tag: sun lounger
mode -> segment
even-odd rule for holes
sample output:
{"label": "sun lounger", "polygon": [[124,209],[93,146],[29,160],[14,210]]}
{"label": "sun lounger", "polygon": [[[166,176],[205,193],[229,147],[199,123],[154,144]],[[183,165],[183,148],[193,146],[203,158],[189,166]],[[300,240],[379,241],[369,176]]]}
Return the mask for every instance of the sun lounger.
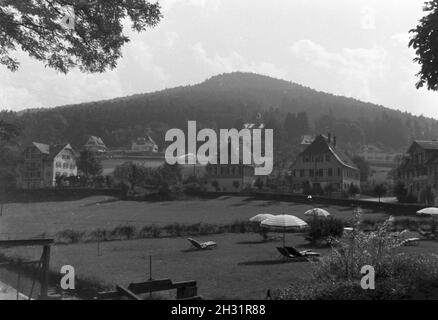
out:
{"label": "sun lounger", "polygon": [[419,238],[410,238],[403,240],[400,244],[400,246],[413,246],[418,245],[420,240],[422,239]]}
{"label": "sun lounger", "polygon": [[313,251],[314,250],[309,250],[299,251],[295,248],[293,247],[285,247],[286,251],[291,255],[299,257],[319,257],[320,255],[321,254]]}
{"label": "sun lounger", "polygon": [[213,248],[217,246],[217,243],[212,241],[205,242],[201,243],[191,238],[188,238],[188,240],[192,245],[195,248],[199,250],[208,250]]}
{"label": "sun lounger", "polygon": [[425,238],[435,240],[437,240],[437,235],[432,232],[427,232],[421,229],[419,229],[417,230],[419,234]]}
{"label": "sun lounger", "polygon": [[277,249],[283,258],[289,259],[291,260],[308,261],[310,257],[311,258],[315,258],[319,256],[320,255],[313,252],[305,251],[301,253],[300,251],[299,254],[300,255],[292,254],[285,248],[281,247],[277,247]]}

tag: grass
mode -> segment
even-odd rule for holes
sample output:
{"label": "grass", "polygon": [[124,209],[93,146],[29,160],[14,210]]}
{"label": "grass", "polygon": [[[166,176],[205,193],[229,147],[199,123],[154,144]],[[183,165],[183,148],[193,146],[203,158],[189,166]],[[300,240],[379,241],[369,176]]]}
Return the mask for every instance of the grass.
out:
{"label": "grass", "polygon": [[[196,280],[198,284],[199,294],[208,299],[220,298],[239,299],[261,299],[265,298],[267,290],[286,286],[296,278],[302,278],[310,275],[311,265],[305,262],[293,263],[284,263],[279,257],[276,246],[281,246],[282,242],[274,243],[260,243],[260,236],[256,234],[226,234],[196,238],[201,241],[206,240],[217,241],[218,249],[206,251],[191,251],[189,242],[184,238],[170,238],[126,241],[108,242],[101,244],[101,256],[97,256],[97,244],[80,244],[65,246],[53,246],[51,264],[53,272],[59,272],[62,266],[68,264],[74,266],[78,278],[92,278],[103,286],[127,285],[131,282],[146,281],[149,277],[149,256],[153,256],[153,270],[152,275],[154,279],[170,278],[174,281]],[[9,256],[17,256],[27,259],[36,259],[40,254],[40,250],[31,248],[10,249],[4,252]],[[302,236],[292,235],[287,235],[288,242],[303,248],[306,244]],[[322,249],[321,253],[326,253],[329,249]]]}
{"label": "grass", "polygon": [[[251,217],[260,213],[268,213],[279,214],[283,213],[292,214],[305,219],[304,212],[318,205],[270,201],[258,201],[243,197],[224,197],[216,199],[163,202],[109,201],[111,197],[97,196],[75,201],[31,203],[11,203],[4,206],[3,215],[0,219],[0,237],[4,239],[11,238],[27,238],[41,235],[52,236],[61,231],[70,230],[92,232],[99,228],[110,230],[122,225],[129,225],[141,230],[146,225],[164,226],[177,223],[190,225],[199,223],[219,225],[229,224],[238,221],[246,221]],[[352,209],[338,206],[325,207],[336,217],[347,219],[351,217]],[[386,215],[381,212],[366,211],[366,219],[382,219]]]}
{"label": "grass", "polygon": [[[311,263],[301,262],[283,263],[275,247],[283,243],[261,243],[259,234],[249,233],[241,234],[244,225],[235,221],[245,221],[259,213],[292,214],[305,219],[304,212],[319,205],[269,201],[256,201],[251,198],[239,197],[222,197],[217,199],[164,202],[151,202],[115,201],[106,197],[91,197],[77,201],[6,204],[0,221],[0,237],[13,239],[45,236],[49,237],[61,232],[68,243],[80,242],[75,244],[54,246],[52,252],[52,274],[59,274],[61,267],[68,264],[74,266],[78,279],[89,279],[102,286],[127,285],[131,282],[144,281],[149,278],[149,256],[153,257],[153,279],[169,278],[175,281],[197,280],[200,294],[208,299],[222,298],[235,299],[264,299],[268,289],[286,288],[291,283],[311,276]],[[201,252],[190,250],[185,236],[189,234],[197,234],[196,239],[217,241],[218,249]],[[1,250],[9,257],[19,257],[32,260],[40,257],[40,250],[33,248]],[[339,206],[324,206],[334,217],[349,220],[353,209]],[[112,240],[115,235],[125,241],[100,242],[101,253],[99,257],[96,243],[82,243],[81,239],[99,235],[103,239]],[[423,241],[419,247],[405,249],[423,253],[438,252],[438,243]],[[287,242],[299,248],[310,248],[302,235],[287,235]],[[363,218],[372,221],[382,220],[387,214],[366,210]],[[129,240],[141,234],[147,238],[162,237],[157,239]],[[317,248],[324,255],[329,253],[329,248]],[[172,233],[173,238],[163,238]]]}
{"label": "grass", "polygon": [[[74,266],[78,278],[91,279],[102,286],[109,287],[144,281],[149,278],[149,256],[153,257],[152,278],[157,279],[169,278],[173,281],[197,280],[199,294],[208,299],[226,298],[231,299],[264,299],[268,289],[286,288],[292,283],[310,278],[312,274],[312,264],[308,262],[283,262],[275,248],[282,243],[261,243],[258,234],[225,234],[196,238],[201,241],[208,240],[216,241],[218,245],[217,249],[206,251],[195,251],[190,249],[190,245],[185,238],[170,238],[107,242],[101,244],[101,255],[97,256],[97,244],[81,244],[53,247],[51,265],[53,273],[59,272],[62,266],[68,264]],[[402,249],[409,253],[416,254],[438,252],[438,242],[424,241],[417,247],[409,247]],[[5,255],[32,259],[39,257],[40,250],[29,248],[5,250]],[[291,244],[300,249],[310,248],[302,235],[291,234],[287,236],[287,244]],[[318,252],[325,256],[331,251],[327,248],[319,248]]]}

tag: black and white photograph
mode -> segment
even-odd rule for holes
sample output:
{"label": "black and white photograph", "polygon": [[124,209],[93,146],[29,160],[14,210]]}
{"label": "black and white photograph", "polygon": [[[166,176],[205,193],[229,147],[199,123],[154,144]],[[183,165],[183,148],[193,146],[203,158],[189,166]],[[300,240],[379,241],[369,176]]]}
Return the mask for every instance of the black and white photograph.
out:
{"label": "black and white photograph", "polygon": [[48,300],[61,301],[141,300],[148,306],[162,306],[163,317],[181,316],[186,319],[235,316],[272,318],[273,304],[291,314],[291,301],[438,300],[438,0],[4,0],[0,0],[0,300],[16,301]]}

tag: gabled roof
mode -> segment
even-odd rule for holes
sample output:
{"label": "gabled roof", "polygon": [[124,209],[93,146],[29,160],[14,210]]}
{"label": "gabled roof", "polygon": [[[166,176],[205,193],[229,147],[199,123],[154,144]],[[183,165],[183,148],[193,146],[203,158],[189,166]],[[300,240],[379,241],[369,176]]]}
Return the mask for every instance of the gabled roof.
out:
{"label": "gabled roof", "polygon": [[102,146],[106,146],[105,145],[103,141],[100,137],[92,136],[90,136],[86,143],[86,145],[90,144],[90,142],[94,142],[94,144]]}
{"label": "gabled roof", "polygon": [[31,144],[34,146],[43,154],[49,155],[50,153],[50,146],[47,144],[40,143],[34,142]]}
{"label": "gabled roof", "polygon": [[59,145],[56,145],[50,146],[50,156],[51,158],[55,158],[62,150],[66,149],[70,149],[73,153],[74,155],[74,151],[70,145],[71,144],[63,144]]}
{"label": "gabled roof", "polygon": [[33,142],[32,145],[38,149],[42,154],[47,155],[51,159],[55,158],[60,152],[66,148],[70,149],[73,153],[74,155],[74,151],[70,145],[70,144],[50,145],[41,143]]}
{"label": "gabled roof", "polygon": [[415,146],[418,146],[423,149],[426,150],[438,150],[438,140],[427,140],[429,141],[423,140],[417,140],[413,142],[408,151],[409,154]]}
{"label": "gabled roof", "polygon": [[138,145],[144,145],[148,143],[153,145],[157,145],[153,139],[148,135],[145,137],[140,137],[135,140],[134,143]]}
{"label": "gabled roof", "polygon": [[347,167],[357,170],[359,170],[355,164],[345,152],[338,147],[334,145],[330,140],[330,143],[328,137],[322,135],[318,135],[315,139],[300,155],[312,154],[325,153],[329,152],[336,158],[338,162]]}

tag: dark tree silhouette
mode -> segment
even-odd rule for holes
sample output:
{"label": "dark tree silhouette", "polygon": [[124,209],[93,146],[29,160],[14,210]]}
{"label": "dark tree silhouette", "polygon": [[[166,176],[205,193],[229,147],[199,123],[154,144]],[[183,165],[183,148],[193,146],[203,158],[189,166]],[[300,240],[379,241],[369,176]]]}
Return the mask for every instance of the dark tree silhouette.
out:
{"label": "dark tree silhouette", "polygon": [[438,0],[426,1],[423,11],[429,13],[421,19],[418,26],[409,32],[414,34],[409,43],[409,47],[412,47],[416,52],[417,57],[413,60],[421,65],[421,71],[416,75],[420,78],[416,85],[417,89],[426,86],[430,90],[438,90],[438,48],[436,45],[438,37]]}
{"label": "dark tree silhouette", "polygon": [[86,177],[87,178],[101,174],[102,170],[102,167],[100,162],[95,156],[93,153],[86,150],[85,150],[80,153],[80,154],[78,162],[78,168]]}
{"label": "dark tree silhouette", "polygon": [[19,68],[19,63],[11,54],[19,48],[29,54],[29,56],[45,63],[45,65],[65,73],[75,67],[84,72],[102,72],[116,67],[117,61],[121,56],[121,48],[129,41],[129,37],[123,32],[123,22],[129,17],[132,29],[138,32],[143,31],[158,24],[161,18],[160,5],[143,0],[32,0],[26,1],[0,0],[0,62],[13,72]]}

